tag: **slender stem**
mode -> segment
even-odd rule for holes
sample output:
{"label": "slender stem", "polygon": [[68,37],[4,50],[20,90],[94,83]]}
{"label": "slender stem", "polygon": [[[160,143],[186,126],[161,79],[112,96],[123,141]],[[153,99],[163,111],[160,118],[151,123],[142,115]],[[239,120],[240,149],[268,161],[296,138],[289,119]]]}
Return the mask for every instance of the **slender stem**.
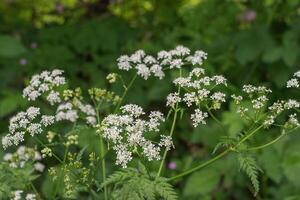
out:
{"label": "slender stem", "polygon": [[261,125],[258,127],[253,131],[249,134],[248,134],[240,140],[236,146],[236,147],[243,143],[244,142],[251,137],[264,126],[262,125]]}
{"label": "slender stem", "polygon": [[251,151],[252,150],[256,150],[264,148],[269,146],[275,143],[276,142],[284,136],[284,134],[282,134],[273,140],[265,144],[259,146],[248,148],[247,150]]}
{"label": "slender stem", "polygon": [[[171,137],[173,135],[175,128],[175,126],[176,122],[179,109],[178,110],[179,105],[178,101],[175,106],[175,110],[173,111],[175,111],[172,124],[169,136]],[[167,149],[166,147],[163,154],[163,157],[160,163],[160,164],[157,175],[156,176],[156,180],[159,177],[162,171],[163,165],[164,165],[168,150]],[[180,94],[181,88],[179,85],[178,90],[178,95]],[[182,71],[180,68],[179,72],[180,78],[182,75]]]}
{"label": "slender stem", "polygon": [[125,87],[125,89],[122,95],[120,100],[117,105],[114,111],[114,113],[116,113],[120,107],[124,100],[127,94],[129,89],[130,89],[137,77],[137,74],[135,74],[127,86],[123,86]]}
{"label": "slender stem", "polygon": [[[104,143],[102,135],[100,135],[100,154],[102,169],[103,182],[107,181],[106,180],[106,162],[104,156]],[[108,193],[106,185],[104,188],[104,199],[107,200],[108,200]]]}
{"label": "slender stem", "polygon": [[209,114],[213,119],[214,120],[215,120],[217,124],[221,127],[222,130],[226,130],[225,129],[221,122],[219,122],[221,121],[217,119],[213,113],[212,113],[210,108],[206,105],[207,110]]}
{"label": "slender stem", "polygon": [[[172,136],[174,131],[177,117],[178,113],[178,109],[177,108],[178,106],[176,105],[175,111],[172,124],[170,132],[170,136]],[[160,164],[158,172],[156,176],[156,180],[160,175],[162,170],[167,154],[167,149],[165,149],[164,152],[163,157]]]}
{"label": "slender stem", "polygon": [[300,127],[297,127],[293,129],[287,132],[286,133],[284,129],[283,129],[281,134],[276,138],[265,144],[259,146],[248,148],[248,150],[255,150],[262,149],[271,145],[275,143],[284,136],[291,132],[292,132],[298,129]]}
{"label": "slender stem", "polygon": [[248,134],[238,142],[235,146],[225,150],[221,153],[207,161],[199,165],[184,172],[180,174],[175,176],[168,179],[169,181],[174,180],[192,173],[200,169],[205,167],[210,164],[216,161],[226,155],[231,151],[232,151],[238,147],[240,145],[247,140],[263,127],[262,125],[261,125],[250,133]]}
{"label": "slender stem", "polygon": [[61,167],[59,178],[55,188],[54,194],[54,198],[55,197],[58,191],[61,180],[62,179],[63,171],[64,170],[67,156],[67,154],[69,147],[67,146],[65,150],[63,160],[61,164],[62,164],[62,169]]}
{"label": "slender stem", "polygon": [[32,182],[30,182],[30,185],[36,195],[37,199],[41,199],[41,198],[36,188]]}
{"label": "slender stem", "polygon": [[[102,173],[103,183],[106,179],[106,166],[105,153],[104,144],[105,146],[102,135],[100,133],[100,155],[101,163]],[[96,111],[97,123],[100,124],[100,120],[99,107],[97,106],[95,106]],[[108,200],[108,197],[107,186],[104,186],[104,199],[107,200]],[[95,102],[94,104],[96,105]]]}
{"label": "slender stem", "polygon": [[204,163],[199,165],[184,172],[180,174],[175,176],[168,179],[168,181],[171,181],[187,175],[200,169],[205,167],[210,164],[216,161],[224,156],[228,153],[229,153],[230,150],[228,149],[224,151],[213,158]]}
{"label": "slender stem", "polygon": [[[54,159],[55,157],[57,161],[58,160],[62,165],[63,162],[64,161],[60,159],[56,154],[52,152],[52,154],[54,157]],[[35,136],[35,140],[43,146],[49,148],[49,147],[36,137]]]}

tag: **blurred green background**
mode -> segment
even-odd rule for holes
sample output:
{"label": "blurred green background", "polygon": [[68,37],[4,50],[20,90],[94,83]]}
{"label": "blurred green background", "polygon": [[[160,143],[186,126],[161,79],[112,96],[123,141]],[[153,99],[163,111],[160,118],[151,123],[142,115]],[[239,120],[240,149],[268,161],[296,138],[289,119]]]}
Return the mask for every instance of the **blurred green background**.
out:
{"label": "blurred green background", "polygon": [[[163,49],[170,49],[181,44],[194,50],[201,49],[208,53],[208,59],[204,65],[208,71],[218,74],[223,74],[231,83],[229,91],[238,91],[243,84],[253,84],[262,83],[274,90],[272,98],[286,98],[291,97],[299,99],[299,92],[285,89],[285,83],[300,66],[300,0],[152,0],[0,0],[0,132],[6,133],[9,117],[14,113],[28,105],[21,97],[21,91],[30,76],[43,70],[57,68],[65,70],[71,88],[106,87],[106,74],[117,71],[116,58],[122,54],[129,54],[138,49],[142,49],[151,54]],[[260,175],[261,191],[257,199],[300,200],[300,161],[299,134],[293,134],[271,147],[258,152],[258,162],[264,172]],[[251,184],[247,177],[239,173],[236,161],[231,156],[177,183],[176,187],[181,199],[254,199],[251,193]],[[217,126],[212,123],[194,130],[185,118],[178,126],[175,141],[176,150],[169,156],[168,161],[176,162],[177,168],[167,173],[171,175],[188,168],[196,163],[208,158],[221,135],[234,135],[243,129],[243,122],[230,105],[226,105],[224,112],[217,114],[227,129],[228,133],[221,133]],[[165,97],[172,89],[170,77],[161,81],[154,79],[147,81],[139,80],[129,95],[127,101],[142,105],[149,109],[153,109],[163,107]],[[277,133],[275,128],[256,140],[262,142],[274,137],[271,132]],[[40,188],[47,195],[42,178]],[[131,73],[124,73],[125,78],[130,78]],[[113,90],[118,92],[121,88],[114,86]],[[4,151],[0,150],[0,156]]]}

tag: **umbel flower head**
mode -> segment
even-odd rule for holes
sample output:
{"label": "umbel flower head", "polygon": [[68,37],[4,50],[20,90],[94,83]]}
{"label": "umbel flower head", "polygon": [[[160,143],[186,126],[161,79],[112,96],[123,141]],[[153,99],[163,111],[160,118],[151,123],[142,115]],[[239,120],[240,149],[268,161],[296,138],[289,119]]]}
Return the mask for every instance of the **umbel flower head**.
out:
{"label": "umbel flower head", "polygon": [[30,83],[23,91],[23,97],[30,101],[34,101],[35,100],[42,95],[45,94],[47,95],[46,100],[52,105],[56,104],[61,102],[61,99],[59,93],[54,89],[58,87],[58,86],[66,84],[65,77],[62,76],[63,72],[64,71],[56,69],[52,71],[44,71],[40,74],[34,75],[30,81]]}
{"label": "umbel flower head", "polygon": [[29,133],[32,137],[43,132],[45,128],[55,123],[63,120],[75,123],[78,119],[83,118],[88,125],[95,126],[96,124],[96,114],[95,110],[91,105],[82,103],[80,95],[81,94],[80,90],[73,91],[71,90],[65,90],[63,95],[56,91],[57,87],[66,83],[65,79],[62,75],[64,71],[56,69],[52,71],[45,71],[40,74],[33,76],[28,86],[23,90],[23,97],[30,101],[35,101],[39,96],[45,95],[46,99],[57,111],[51,115],[46,115],[42,114],[41,109],[34,106],[29,107],[27,110],[18,113],[10,119],[9,128],[9,133],[2,138],[2,144],[4,148],[6,148],[12,145],[19,145],[24,139],[25,134]]}
{"label": "umbel flower head", "polygon": [[300,74],[300,70],[298,71],[295,73],[294,74],[292,79],[291,77],[291,79],[287,81],[287,88],[299,88]]}
{"label": "umbel flower head", "polygon": [[4,161],[9,163],[9,166],[12,168],[23,168],[28,164],[33,164],[35,170],[39,172],[43,172],[45,167],[40,161],[42,158],[41,154],[37,151],[35,149],[23,146],[20,146],[15,153],[6,153],[3,158]]}
{"label": "umbel flower head", "polygon": [[183,90],[182,94],[177,93],[179,92],[174,93],[170,93],[167,97],[167,101],[166,105],[174,109],[176,108],[174,107],[183,101],[188,107],[196,106],[195,113],[191,115],[191,119],[193,122],[193,126],[196,127],[200,124],[206,124],[205,119],[209,115],[203,110],[215,110],[220,109],[222,103],[226,101],[225,97],[226,97],[225,93],[218,91],[217,89],[219,85],[227,86],[227,79],[220,75],[211,76],[206,76],[203,68],[198,67],[192,70],[187,77],[179,77],[174,80],[174,84]]}
{"label": "umbel flower head", "polygon": [[160,159],[160,151],[162,146],[169,149],[173,146],[171,138],[166,136],[161,135],[161,139],[158,145],[147,138],[155,132],[159,132],[159,127],[161,123],[165,120],[162,113],[158,111],[151,111],[148,117],[148,120],[141,117],[146,114],[141,107],[137,105],[133,104],[129,104],[121,107],[122,114],[112,114],[103,119],[99,131],[107,141],[113,144],[113,148],[116,152],[117,157],[116,160],[116,164],[123,167],[127,167],[128,162],[132,160],[134,152],[143,156],[150,161]]}
{"label": "umbel flower head", "polygon": [[138,50],[131,55],[122,55],[117,59],[118,63],[118,69],[128,71],[134,68],[137,70],[137,74],[146,80],[152,75],[159,78],[159,79],[163,79],[165,75],[164,70],[167,69],[171,69],[175,68],[176,69],[180,68],[184,65],[188,64],[197,65],[202,65],[203,61],[207,58],[207,53],[200,50],[197,51],[193,54],[191,54],[191,50],[186,47],[179,45],[174,49],[167,51],[163,50],[157,53],[157,57],[148,55],[142,50]]}

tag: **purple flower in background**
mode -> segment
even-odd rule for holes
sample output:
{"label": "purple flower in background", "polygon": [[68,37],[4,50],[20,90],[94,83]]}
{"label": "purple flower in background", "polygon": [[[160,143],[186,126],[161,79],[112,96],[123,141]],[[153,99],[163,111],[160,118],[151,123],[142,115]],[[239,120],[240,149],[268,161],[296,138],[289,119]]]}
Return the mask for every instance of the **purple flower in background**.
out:
{"label": "purple flower in background", "polygon": [[64,6],[61,4],[57,4],[55,9],[56,9],[57,14],[58,13],[62,13],[64,10]]}
{"label": "purple flower in background", "polygon": [[27,63],[27,59],[23,58],[19,60],[19,64],[22,65],[26,65]]}
{"label": "purple flower in background", "polygon": [[175,162],[169,162],[168,164],[168,168],[173,170],[176,169],[177,166]]}
{"label": "purple flower in background", "polygon": [[248,22],[252,22],[256,20],[257,15],[256,11],[252,10],[246,10],[245,12],[241,13],[238,17],[239,20],[241,21]]}
{"label": "purple flower in background", "polygon": [[30,46],[32,49],[36,49],[37,47],[37,43],[36,42],[32,42]]}

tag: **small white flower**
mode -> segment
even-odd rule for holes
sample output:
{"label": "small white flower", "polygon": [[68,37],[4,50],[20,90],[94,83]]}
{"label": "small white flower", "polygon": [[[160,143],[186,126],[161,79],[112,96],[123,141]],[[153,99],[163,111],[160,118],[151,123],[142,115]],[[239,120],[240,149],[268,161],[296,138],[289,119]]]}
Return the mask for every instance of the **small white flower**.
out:
{"label": "small white flower", "polygon": [[184,65],[183,61],[181,60],[183,59],[175,59],[171,61],[170,64],[170,69],[177,68],[181,68],[182,65]]}
{"label": "small white flower", "polygon": [[300,70],[294,73],[294,77],[296,77],[300,78]]}
{"label": "small white flower", "polygon": [[156,160],[160,160],[160,147],[156,146],[153,143],[149,142],[148,142],[143,145],[143,152],[149,161]]}
{"label": "small white flower", "polygon": [[54,104],[62,102],[61,101],[61,99],[59,95],[60,95],[59,93],[55,91],[51,91],[48,95],[47,97],[47,101],[51,104],[49,105],[54,105]]}
{"label": "small white flower", "polygon": [[126,168],[128,163],[128,162],[132,160],[132,153],[129,151],[128,151],[126,146],[122,145],[117,145],[119,146],[115,146],[114,149],[117,152],[116,165],[120,165],[124,168]]}
{"label": "small white flower", "polygon": [[120,56],[117,60],[118,62],[118,66],[120,70],[122,70],[129,71],[132,67],[129,61],[130,60],[128,56],[126,55],[122,55],[124,56]]}
{"label": "small white flower", "polygon": [[21,200],[22,199],[22,195],[23,191],[21,190],[17,190],[13,192],[13,196],[12,200]]}
{"label": "small white flower", "polygon": [[216,85],[218,85],[222,84],[226,86],[227,85],[227,81],[226,78],[222,77],[224,76],[217,75],[215,76],[213,76],[211,80],[214,81],[215,81]]}
{"label": "small white flower", "polygon": [[199,109],[196,109],[194,114],[191,115],[191,119],[193,122],[193,126],[196,127],[200,124],[206,124],[205,118],[209,117],[207,116],[209,115],[205,112],[203,112]]}
{"label": "small white flower", "polygon": [[146,80],[149,78],[150,74],[150,69],[144,64],[138,64],[136,67],[137,71],[138,69],[137,74],[139,75]]}
{"label": "small white flower", "polygon": [[174,148],[173,141],[172,142],[172,137],[170,136],[161,135],[161,139],[159,143],[160,148],[161,147],[165,147],[168,152],[171,148]]}
{"label": "small white flower", "polygon": [[184,96],[183,100],[187,105],[189,107],[195,102],[197,101],[196,94],[195,92],[190,92],[192,93],[185,93]]}
{"label": "small white flower", "polygon": [[199,64],[197,65],[201,65],[203,64],[203,60],[207,59],[207,53],[206,53],[203,51],[197,51],[194,53],[195,54],[186,58],[187,61],[192,63],[194,65]]}
{"label": "small white flower", "polygon": [[36,118],[40,113],[40,108],[34,107],[32,106],[27,109],[26,113],[29,119],[32,120]]}
{"label": "small white flower", "polygon": [[300,103],[298,101],[291,99],[290,99],[284,104],[284,108],[289,109],[295,108],[299,108],[300,107]]}
{"label": "small white flower", "polygon": [[30,193],[26,195],[26,199],[24,200],[36,200],[36,195],[34,194],[30,194]]}
{"label": "small white flower", "polygon": [[200,76],[205,74],[205,70],[203,68],[197,67],[199,68],[195,68],[190,72],[189,76],[192,77],[193,76],[200,77]]}
{"label": "small white flower", "polygon": [[95,126],[97,123],[96,118],[93,116],[87,116],[86,119],[87,123],[92,126]]}
{"label": "small white flower", "polygon": [[212,94],[211,99],[214,101],[221,102],[225,102],[226,100],[225,99],[226,95],[224,93],[220,92],[216,92]]}
{"label": "small white flower", "polygon": [[41,164],[43,163],[38,162],[34,164],[34,168],[36,171],[43,172],[45,168],[45,165]]}
{"label": "small white flower", "polygon": [[29,135],[33,136],[42,132],[41,124],[37,123],[33,123],[29,125],[27,129],[27,131],[31,134]]}
{"label": "small white flower", "polygon": [[154,75],[154,76],[159,78],[160,79],[164,79],[162,78],[166,75],[165,74],[162,70],[162,67],[160,65],[156,64],[152,65],[150,68],[150,73],[151,71]]}
{"label": "small white flower", "polygon": [[145,114],[142,108],[139,106],[135,104],[128,104],[123,106],[119,109],[121,109],[122,113],[126,113],[132,116],[137,117],[141,116],[141,115]]}
{"label": "small white flower", "polygon": [[267,118],[263,123],[264,126],[267,127],[271,126],[275,121],[274,122],[275,117],[272,115],[268,116]]}
{"label": "small white flower", "polygon": [[41,117],[41,122],[40,123],[44,126],[46,127],[53,124],[55,121],[55,117],[54,116],[44,115]]}
{"label": "small white flower", "polygon": [[299,83],[297,79],[295,78],[293,78],[287,81],[287,88],[293,88],[294,87],[295,88],[299,88]]}
{"label": "small white flower", "polygon": [[47,100],[51,103],[58,101],[57,98],[58,97],[51,93],[54,92],[54,87],[57,87],[66,83],[65,79],[66,78],[62,76],[64,71],[56,69],[51,72],[47,71],[44,71],[40,74],[34,75],[30,81],[30,83],[23,91],[23,97],[28,99],[30,101],[34,101],[44,93],[50,91],[49,95],[51,95],[47,97]]}
{"label": "small white flower", "polygon": [[181,98],[179,97],[178,93],[170,93],[167,97],[167,101],[166,105],[174,108],[177,103],[181,102]]}

